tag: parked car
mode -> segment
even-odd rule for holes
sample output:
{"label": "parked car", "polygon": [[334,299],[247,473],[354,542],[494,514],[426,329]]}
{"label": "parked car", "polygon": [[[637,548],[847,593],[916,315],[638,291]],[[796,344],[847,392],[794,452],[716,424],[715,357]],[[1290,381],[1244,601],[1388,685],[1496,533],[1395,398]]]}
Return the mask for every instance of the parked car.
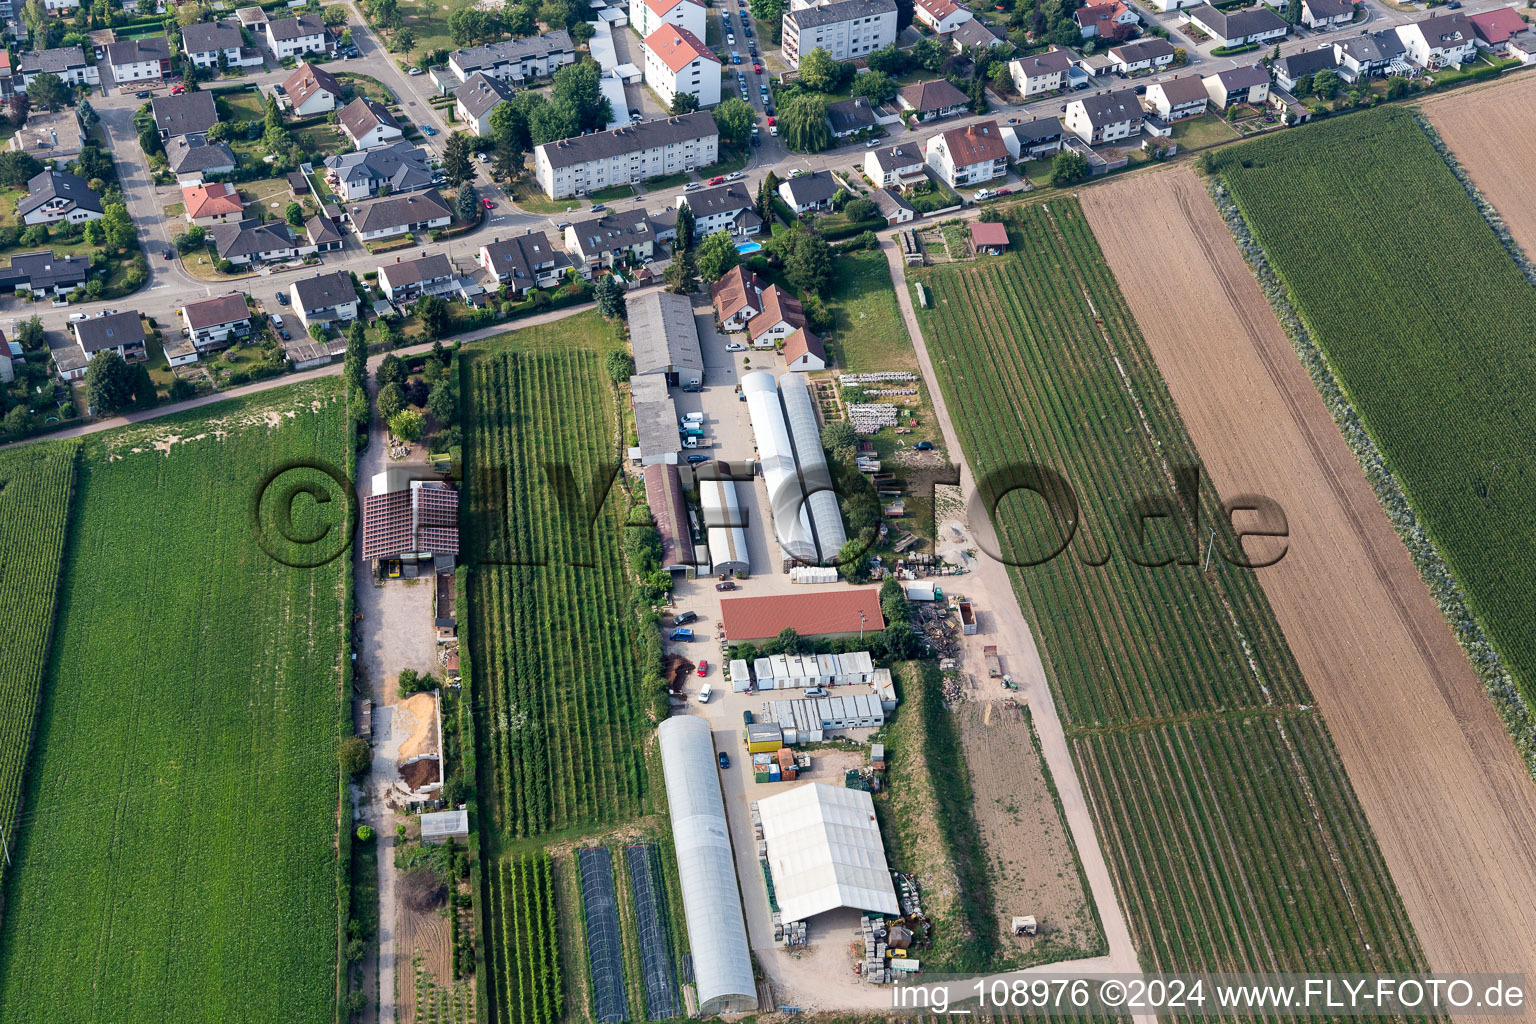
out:
{"label": "parked car", "polygon": [[288,305],[290,300],[286,292],[281,291],[277,293],[277,301],[283,305]]}
{"label": "parked car", "polygon": [[735,37],[733,32],[727,32],[726,43],[727,46],[735,46]]}
{"label": "parked car", "polygon": [[735,181],[743,179],[746,174],[742,171],[736,171],[726,176],[726,181]]}
{"label": "parked car", "polygon": [[761,144],[760,136],[754,134],[751,138],[751,142],[754,147],[760,146]]}
{"label": "parked car", "polygon": [[770,128],[770,135],[777,137],[779,134],[778,128],[775,125]]}
{"label": "parked car", "polygon": [[182,94],[186,92],[186,86],[183,84],[177,84],[171,89],[171,93],[174,95]]}
{"label": "parked car", "polygon": [[163,259],[168,261],[173,258],[173,249],[168,248],[163,251]]}
{"label": "parked car", "polygon": [[1007,196],[1012,194],[1012,189],[1008,188],[1000,188],[995,191],[994,195],[997,197]]}
{"label": "parked car", "polygon": [[728,754],[724,751],[720,751],[718,754],[718,764],[721,769],[730,769],[731,763]]}
{"label": "parked car", "polygon": [[81,321],[87,319],[87,314],[78,312],[74,313],[71,313],[68,318],[70,322]]}
{"label": "parked car", "polygon": [[706,683],[699,691],[698,697],[700,704],[706,704],[710,701],[713,692],[712,685]]}
{"label": "parked car", "polygon": [[419,76],[424,72],[418,67],[411,67],[407,69],[407,74],[413,76]]}
{"label": "parked car", "polygon": [[679,626],[686,625],[693,622],[697,619],[697,613],[690,610],[678,613],[674,618],[674,626]]}
{"label": "parked car", "polygon": [[829,691],[822,687],[812,687],[806,689],[804,695],[807,697],[824,697],[829,696]]}
{"label": "parked car", "polygon": [[804,169],[796,167],[790,170],[788,176],[790,178],[796,178],[805,173]]}
{"label": "parked car", "polygon": [[673,629],[668,636],[670,640],[676,642],[691,642],[694,638],[692,629],[683,628],[681,629]]}
{"label": "parked car", "polygon": [[641,117],[641,111],[635,108],[631,108],[627,111],[632,119],[637,119]]}
{"label": "parked car", "polygon": [[724,183],[726,179],[722,176],[714,176],[706,183],[710,186],[716,186]]}
{"label": "parked car", "polygon": [[709,461],[709,456],[703,454],[695,453],[687,456],[687,463],[690,465],[697,465]]}
{"label": "parked car", "polygon": [[487,198],[482,198],[481,202],[484,208],[488,210],[494,210],[496,206],[495,202]]}
{"label": "parked car", "polygon": [[607,209],[606,205],[603,203],[594,203],[591,208],[591,212],[601,212]]}
{"label": "parked car", "polygon": [[429,136],[434,136],[437,134],[437,130],[433,127],[429,125],[423,125],[422,127],[425,134]]}
{"label": "parked car", "polygon": [[718,591],[734,591],[736,588],[736,583],[732,580],[721,581],[716,583],[715,588]]}
{"label": "parked car", "polygon": [[737,342],[732,342],[727,344],[726,349],[729,352],[738,352],[745,351],[747,347],[745,344]]}
{"label": "parked car", "polygon": [[701,677],[706,676],[708,671],[708,662],[704,659],[700,659],[697,666],[696,674]]}
{"label": "parked car", "polygon": [[279,333],[281,340],[286,341],[290,341],[291,337],[289,333],[285,330],[281,330]]}
{"label": "parked car", "polygon": [[273,326],[280,329],[284,327],[284,322],[282,316],[274,313],[275,314],[270,314],[269,318]]}
{"label": "parked car", "polygon": [[743,720],[745,725],[750,725],[755,723],[755,715],[749,710],[743,710]]}
{"label": "parked car", "polygon": [[914,449],[918,451],[928,451],[933,450],[934,446],[932,442],[927,440],[918,442],[914,445]]}
{"label": "parked car", "polygon": [[135,93],[135,97],[139,99],[147,99],[151,97],[151,92],[147,90],[142,90]]}
{"label": "parked car", "polygon": [[1146,84],[1136,85],[1134,91],[1136,95],[1145,95],[1147,88]]}

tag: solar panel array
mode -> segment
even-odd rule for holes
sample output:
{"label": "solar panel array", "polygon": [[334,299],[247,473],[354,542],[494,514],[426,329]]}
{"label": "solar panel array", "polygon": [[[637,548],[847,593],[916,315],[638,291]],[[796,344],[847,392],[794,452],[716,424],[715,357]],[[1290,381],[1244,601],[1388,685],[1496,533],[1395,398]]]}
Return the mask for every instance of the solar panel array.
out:
{"label": "solar panel array", "polygon": [[585,914],[588,954],[593,986],[592,993],[596,1020],[601,1024],[614,1024],[628,1020],[621,937],[611,852],[607,847],[583,848],[578,853]]}
{"label": "solar panel array", "polygon": [[653,843],[625,847],[638,929],[648,1020],[659,1021],[681,1016],[678,993],[670,956],[670,946],[665,909],[665,891],[662,884],[657,849]]}

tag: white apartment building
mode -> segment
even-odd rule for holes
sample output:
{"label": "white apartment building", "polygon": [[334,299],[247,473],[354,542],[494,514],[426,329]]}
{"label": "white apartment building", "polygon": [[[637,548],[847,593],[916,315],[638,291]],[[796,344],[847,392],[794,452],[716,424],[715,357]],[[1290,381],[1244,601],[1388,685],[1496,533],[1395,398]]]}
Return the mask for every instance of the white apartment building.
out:
{"label": "white apartment building", "polygon": [[622,184],[630,184],[648,178],[691,170],[717,161],[719,134],[711,113],[697,110],[685,115],[643,122],[634,125],[543,144],[535,148],[536,178],[549,198],[564,198]]}
{"label": "white apartment building", "polygon": [[289,57],[299,57],[306,53],[324,51],[326,47],[326,32],[322,18],[317,15],[303,15],[268,22],[265,27],[265,33],[270,48],[280,60]]}
{"label": "white apartment building", "polygon": [[701,0],[644,0],[630,5],[630,15],[639,38],[645,39],[661,25],[669,25],[687,30],[700,39],[706,38],[706,9]]}
{"label": "white apartment building", "polygon": [[1009,63],[1010,73],[1016,89],[1026,99],[1062,89],[1067,85],[1067,79],[1071,66],[1071,59],[1064,50],[1052,50],[1046,53],[1015,59]]}
{"label": "white apartment building", "polygon": [[897,14],[895,0],[840,0],[814,5],[804,0],[794,0],[791,9],[783,15],[781,26],[781,49],[786,62],[798,68],[801,55],[818,48],[826,49],[836,61],[844,61],[857,58],[894,43],[897,35]]}
{"label": "white apartment building", "polygon": [[686,29],[667,24],[657,28],[644,41],[644,79],[669,109],[678,93],[692,94],[701,108],[717,105],[721,100],[721,65],[719,60],[704,44],[700,38]]}

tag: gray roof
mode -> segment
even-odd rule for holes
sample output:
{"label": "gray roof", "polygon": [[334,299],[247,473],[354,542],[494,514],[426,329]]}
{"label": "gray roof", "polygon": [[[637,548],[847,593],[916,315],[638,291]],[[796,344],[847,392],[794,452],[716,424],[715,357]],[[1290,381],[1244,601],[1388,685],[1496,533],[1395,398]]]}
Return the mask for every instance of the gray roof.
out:
{"label": "gray roof", "polygon": [[598,217],[576,222],[571,227],[581,251],[587,254],[612,250],[654,240],[654,232],[650,224],[650,216],[642,209],[633,209],[628,211],[606,213]]}
{"label": "gray roof", "polygon": [[70,46],[20,54],[17,68],[24,74],[58,73],[74,68],[82,68],[87,64],[82,46]]}
{"label": "gray roof", "polygon": [[860,130],[877,124],[877,117],[868,99],[861,97],[855,97],[847,100],[838,101],[827,105],[827,118],[834,134],[841,134]]}
{"label": "gray roof", "polygon": [[306,312],[326,309],[357,300],[357,291],[350,274],[345,271],[338,270],[293,282],[292,288],[301,307]]}
{"label": "gray roof", "polygon": [[927,111],[969,104],[969,98],[946,79],[941,78],[925,82],[915,83],[902,88],[898,94],[901,100],[919,113]]}
{"label": "gray roof", "polygon": [[163,36],[152,37],[115,42],[110,44],[107,49],[107,59],[109,64],[116,66],[144,62],[170,60],[170,47],[169,40]]}
{"label": "gray roof", "polygon": [[1161,90],[1171,105],[1176,105],[1199,101],[1206,101],[1208,97],[1202,78],[1196,75],[1182,75],[1156,84]]}
{"label": "gray roof", "polygon": [[1388,61],[1406,54],[1406,47],[1394,30],[1385,29],[1374,33],[1363,33],[1358,36],[1338,40],[1335,44],[1343,53],[1352,57],[1358,62],[1367,64]]}
{"label": "gray roof", "polygon": [[1333,70],[1339,63],[1332,45],[1283,56],[1271,66],[1278,76],[1294,80],[1324,69]]}
{"label": "gray roof", "polygon": [[696,217],[725,213],[755,208],[755,201],[743,182],[729,182],[722,185],[685,194],[683,198]]}
{"label": "gray roof", "polygon": [[[1046,117],[1039,117],[1006,127],[1013,131],[1017,139],[1023,144],[1029,144],[1060,137],[1063,133],[1063,128],[1059,117],[1053,115]],[[1192,79],[1204,98],[1204,91],[1198,79]]]}
{"label": "gray roof", "polygon": [[184,50],[189,53],[198,53],[235,48],[243,46],[243,36],[239,26],[236,22],[214,20],[215,21],[187,26],[182,29],[182,38]]}
{"label": "gray roof", "polygon": [[90,263],[85,257],[56,256],[52,250],[34,252],[11,256],[9,271],[3,276],[15,282],[26,281],[33,292],[73,283],[82,284],[86,281]]}
{"label": "gray roof", "polygon": [[637,375],[630,378],[632,406],[635,422],[637,444],[643,456],[678,452],[681,448],[677,410],[666,383],[664,374],[658,372]]}
{"label": "gray roof", "polygon": [[391,144],[364,151],[351,152],[327,157],[324,162],[327,169],[334,171],[342,182],[376,180],[390,183],[392,190],[398,192],[428,187],[433,180],[426,153],[412,142],[398,141]]}
{"label": "gray roof", "polygon": [[451,210],[435,188],[427,191],[402,195],[393,195],[354,206],[350,215],[359,232],[366,232],[430,221],[451,216]]}
{"label": "gray roof", "polygon": [[973,17],[957,27],[951,35],[951,42],[958,47],[977,45],[997,45],[1008,41],[998,33],[990,26],[978,19]]}
{"label": "gray roof", "polygon": [[534,281],[539,268],[548,265],[558,268],[572,266],[568,254],[552,243],[544,232],[530,232],[504,240],[495,240],[484,244],[491,271],[499,277],[506,276],[523,288]]}
{"label": "gray roof", "polygon": [[234,224],[227,223],[210,225],[208,234],[214,241],[216,251],[221,258],[228,259],[235,256],[257,257],[264,252],[271,252],[294,247],[295,243],[287,225],[279,222],[261,222],[251,218]]}
{"label": "gray roof", "polygon": [[1015,62],[1026,76],[1055,74],[1068,71],[1071,66],[1071,57],[1066,51],[1057,49],[1039,54],[1017,58]]}
{"label": "gray roof", "polygon": [[454,276],[453,266],[445,254],[436,253],[409,260],[402,260],[392,263],[384,264],[379,267],[380,279],[388,282],[393,289]]}
{"label": "gray roof", "polygon": [[904,143],[887,148],[877,149],[874,154],[877,163],[883,171],[893,171],[903,167],[925,164],[925,157],[922,147],[914,143]]}
{"label": "gray roof", "polygon": [[1127,64],[1134,63],[1144,60],[1154,60],[1161,57],[1174,55],[1174,47],[1167,40],[1154,37],[1147,39],[1133,42],[1110,48],[1111,54],[1118,57]]}
{"label": "gray roof", "polygon": [[358,96],[339,113],[339,123],[354,141],[381,124],[399,129],[399,124],[383,104],[366,96]]}
{"label": "gray roof", "polygon": [[146,340],[139,312],[135,311],[97,316],[75,322],[73,326],[81,347],[87,354],[126,345],[141,344]]}
{"label": "gray roof", "polygon": [[270,21],[266,29],[273,39],[280,41],[294,40],[302,37],[323,34],[325,30],[322,18],[316,15],[302,15],[297,17],[293,17]]}
{"label": "gray roof", "polygon": [[216,171],[222,169],[233,169],[238,163],[232,149],[224,142],[210,143],[200,136],[176,136],[164,145],[169,166],[173,173]]}
{"label": "gray roof", "polygon": [[1332,18],[1339,17],[1345,14],[1353,14],[1353,0],[1304,0],[1305,4],[1316,16],[1324,18]]}
{"label": "gray roof", "polygon": [[1081,102],[1092,126],[1097,127],[1120,123],[1128,120],[1139,121],[1145,116],[1135,91],[1128,88],[1103,93],[1083,98]]}
{"label": "gray roof", "polygon": [[702,372],[703,362],[698,335],[690,298],[652,289],[626,299],[627,317],[637,374],[643,374],[672,369],[690,368]]}
{"label": "gray roof", "polygon": [[1228,12],[1224,12],[1206,4],[1191,9],[1186,12],[1189,17],[1212,29],[1224,39],[1243,37],[1279,29],[1288,29],[1287,23],[1270,9],[1262,4],[1258,7]]}
{"label": "gray roof", "polygon": [[85,179],[72,173],[44,170],[27,182],[28,195],[16,204],[17,215],[23,216],[50,201],[60,197],[73,205],[64,209],[76,208],[99,213],[103,212],[100,196],[89,188]]}
{"label": "gray roof", "polygon": [[1414,23],[1430,46],[1452,46],[1472,40],[1474,36],[1472,26],[1466,17],[1459,12],[1448,12],[1431,15]]}
{"label": "gray roof", "polygon": [[330,218],[316,215],[305,221],[305,230],[310,242],[317,245],[343,241],[343,236]]}
{"label": "gray roof", "polygon": [[796,207],[831,201],[838,190],[838,186],[830,173],[826,171],[818,171],[786,180],[782,183],[788,190]]}
{"label": "gray roof", "polygon": [[812,8],[790,11],[783,15],[801,30],[812,27],[895,13],[896,9],[895,0],[837,0],[835,2]]}
{"label": "gray roof", "polygon": [[538,146],[537,151],[542,152],[552,167],[556,169],[691,140],[718,136],[718,129],[710,112],[696,111],[685,115],[647,121],[603,132],[588,134]]}
{"label": "gray roof", "polygon": [[199,91],[153,98],[151,102],[151,110],[158,128],[172,136],[192,134],[203,134],[219,120],[213,94]]}
{"label": "gray roof", "polygon": [[1218,72],[1214,77],[1220,81],[1225,89],[1229,91],[1240,89],[1246,89],[1262,84],[1269,84],[1269,75],[1266,69],[1259,65],[1250,65]]}
{"label": "gray roof", "polygon": [[561,29],[535,36],[525,37],[456,50],[450,56],[450,61],[469,72],[503,63],[520,63],[528,57],[546,57],[551,54],[574,51],[574,45],[568,31]]}
{"label": "gray roof", "polygon": [[501,80],[476,72],[454,92],[455,100],[463,106],[468,115],[477,120],[502,102],[510,100],[515,92],[512,86]]}
{"label": "gray roof", "polygon": [[904,210],[912,211],[913,207],[899,194],[883,188],[871,192],[869,197],[881,214],[888,219],[893,216],[899,211]]}

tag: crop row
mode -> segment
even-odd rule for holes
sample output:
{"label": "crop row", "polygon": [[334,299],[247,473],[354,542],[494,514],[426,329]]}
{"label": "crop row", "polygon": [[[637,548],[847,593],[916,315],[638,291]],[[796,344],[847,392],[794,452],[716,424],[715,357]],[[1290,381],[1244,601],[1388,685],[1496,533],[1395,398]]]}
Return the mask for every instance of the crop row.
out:
{"label": "crop row", "polygon": [[492,931],[487,948],[494,976],[494,1019],[500,1024],[521,1024],[525,1022],[547,1023],[561,1018],[564,996],[560,967],[556,921],[557,897],[552,871],[552,862],[546,853],[517,856],[494,867],[497,876],[487,888],[491,903],[486,919]]}
{"label": "crop row", "polygon": [[1536,510],[1527,499],[1532,482],[1530,405],[1536,396],[1536,348],[1531,345],[1536,293],[1411,114],[1393,107],[1308,128],[1282,140],[1262,140],[1239,148],[1221,167],[1233,196],[1339,381],[1528,699],[1536,696],[1536,639],[1528,625],[1536,616],[1536,592],[1528,585],[1536,563]]}
{"label": "crop row", "polygon": [[579,824],[620,820],[640,808],[646,784],[640,738],[646,722],[636,666],[616,503],[606,491],[614,466],[613,399],[602,383],[597,357],[585,352],[478,355],[470,367],[469,468],[469,526],[480,563],[471,579],[471,640],[480,689],[490,713],[482,738],[492,755],[498,823],[509,835],[530,836]]}
{"label": "crop row", "polygon": [[[0,635],[0,853],[13,846],[26,761],[30,748],[41,681],[45,670],[73,488],[77,445],[71,443],[22,449],[0,457],[0,591],[0,605],[7,609],[7,627]],[[5,857],[0,855],[0,884],[4,880]]]}

